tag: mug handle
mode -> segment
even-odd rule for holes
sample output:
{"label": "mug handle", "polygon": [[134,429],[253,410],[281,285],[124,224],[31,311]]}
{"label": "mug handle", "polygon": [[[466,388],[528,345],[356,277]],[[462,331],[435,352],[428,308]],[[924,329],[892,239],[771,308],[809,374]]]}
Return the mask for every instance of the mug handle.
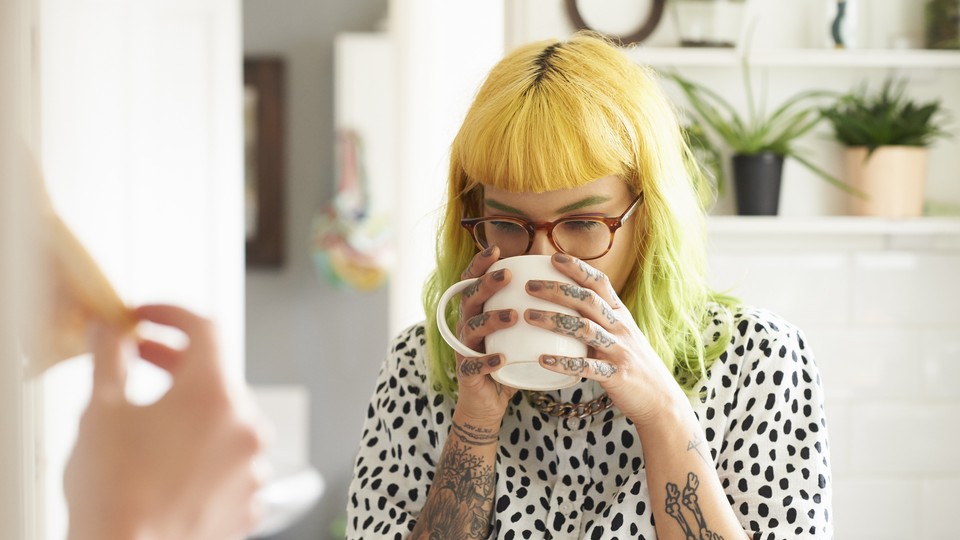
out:
{"label": "mug handle", "polygon": [[479,357],[485,354],[474,350],[463,344],[454,334],[450,329],[447,323],[445,315],[446,307],[452,297],[476,282],[479,278],[474,278],[461,281],[456,283],[446,290],[439,300],[436,313],[437,325],[441,335],[448,345],[463,356],[470,357]]}

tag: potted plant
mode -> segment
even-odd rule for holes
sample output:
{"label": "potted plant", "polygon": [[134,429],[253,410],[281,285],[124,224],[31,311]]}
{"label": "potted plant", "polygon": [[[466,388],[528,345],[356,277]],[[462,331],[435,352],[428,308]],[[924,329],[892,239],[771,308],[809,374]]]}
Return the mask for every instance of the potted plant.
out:
{"label": "potted plant", "polygon": [[814,164],[794,146],[795,141],[815,127],[822,119],[820,108],[827,97],[835,97],[835,93],[814,90],[802,92],[788,99],[772,112],[768,114],[756,106],[747,63],[744,59],[742,67],[747,105],[745,117],[724,98],[709,88],[685,78],[676,73],[666,73],[667,77],[677,83],[693,109],[693,113],[703,125],[708,126],[733,152],[733,177],[738,215],[777,215],[783,163],[785,158],[793,158],[820,177],[844,191],[855,192],[852,188]]}
{"label": "potted plant", "polygon": [[888,78],[878,91],[871,93],[864,85],[838,98],[833,105],[822,110],[822,114],[833,127],[835,138],[847,148],[845,158],[846,177],[856,188],[865,193],[865,197],[851,200],[854,215],[892,217],[914,217],[922,215],[928,148],[935,140],[949,135],[943,128],[943,113],[939,100],[920,104],[906,96],[906,80]]}

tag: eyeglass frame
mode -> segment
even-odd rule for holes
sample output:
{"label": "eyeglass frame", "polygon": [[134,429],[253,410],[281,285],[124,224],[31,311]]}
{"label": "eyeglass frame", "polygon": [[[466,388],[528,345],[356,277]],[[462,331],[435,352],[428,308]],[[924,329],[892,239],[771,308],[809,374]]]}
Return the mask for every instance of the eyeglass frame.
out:
{"label": "eyeglass frame", "polygon": [[577,221],[597,221],[606,224],[610,234],[607,248],[600,254],[590,258],[576,257],[585,261],[598,259],[606,255],[611,250],[616,232],[644,200],[644,192],[641,190],[629,207],[619,217],[593,216],[567,216],[553,221],[539,222],[531,222],[514,216],[487,216],[472,218],[461,218],[460,223],[469,233],[478,247],[482,250],[488,247],[483,245],[477,235],[476,228],[479,224],[490,221],[509,221],[523,227],[528,233],[528,244],[526,248],[520,255],[528,254],[534,243],[536,232],[540,230],[545,230],[549,241],[553,247],[562,253],[574,256],[558,245],[553,236],[553,231],[558,224]]}

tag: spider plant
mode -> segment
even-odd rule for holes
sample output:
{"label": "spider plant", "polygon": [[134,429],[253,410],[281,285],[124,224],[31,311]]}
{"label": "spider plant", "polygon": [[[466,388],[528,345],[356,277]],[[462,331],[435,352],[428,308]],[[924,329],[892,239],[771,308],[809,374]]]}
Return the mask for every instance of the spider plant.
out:
{"label": "spider plant", "polygon": [[752,155],[769,152],[782,157],[795,159],[818,176],[845,192],[858,194],[859,192],[819,167],[797,149],[795,145],[796,140],[809,132],[823,119],[820,106],[826,98],[836,97],[836,93],[822,90],[810,90],[799,93],[786,100],[771,113],[767,114],[763,107],[757,106],[748,63],[745,54],[741,63],[747,106],[746,115],[742,115],[728,100],[713,90],[673,72],[668,72],[664,75],[674,81],[680,88],[692,107],[692,113],[704,125],[710,128],[735,154]]}
{"label": "spider plant", "polygon": [[694,120],[683,126],[683,132],[687,140],[697,164],[708,174],[716,187],[716,194],[721,195],[725,194],[726,177],[722,162],[722,156],[720,150],[713,144],[704,128],[700,122]]}

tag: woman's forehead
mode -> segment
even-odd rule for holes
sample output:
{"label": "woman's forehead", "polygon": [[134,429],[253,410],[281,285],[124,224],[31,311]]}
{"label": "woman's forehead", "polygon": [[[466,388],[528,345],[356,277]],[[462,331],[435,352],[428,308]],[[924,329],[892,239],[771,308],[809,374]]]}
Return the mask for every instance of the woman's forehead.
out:
{"label": "woman's forehead", "polygon": [[578,202],[585,199],[591,199],[600,202],[610,202],[631,201],[631,194],[629,186],[618,176],[612,175],[595,180],[574,188],[537,193],[529,192],[516,192],[500,189],[490,185],[482,184],[484,200],[494,199],[499,202],[515,206],[519,204],[527,208],[538,208],[542,206],[549,208],[560,207]]}

